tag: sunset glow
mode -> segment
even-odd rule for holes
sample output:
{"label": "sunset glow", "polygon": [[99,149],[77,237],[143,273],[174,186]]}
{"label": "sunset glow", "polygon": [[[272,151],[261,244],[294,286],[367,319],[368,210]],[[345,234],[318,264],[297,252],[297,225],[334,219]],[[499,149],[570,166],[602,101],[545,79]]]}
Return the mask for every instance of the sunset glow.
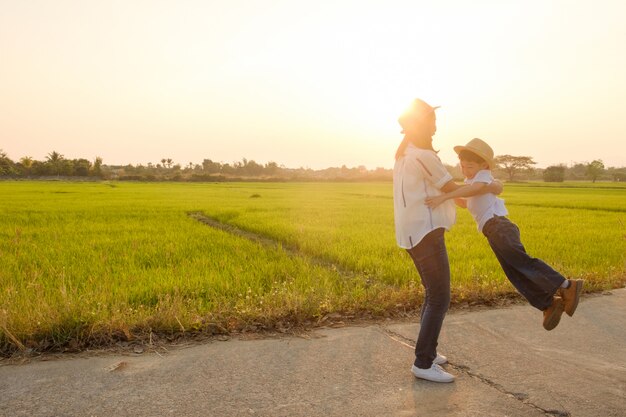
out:
{"label": "sunset glow", "polygon": [[331,1],[318,3],[294,1],[134,1],[65,1],[3,2],[0,18],[0,147],[14,160],[26,155],[41,159],[53,149],[69,157],[102,157],[107,164],[155,162],[166,156],[184,164],[208,158],[226,162],[243,158],[317,168],[342,165],[390,168],[400,135],[396,119],[412,98],[419,97],[442,108],[438,111],[439,129],[434,142],[445,162],[456,163],[452,146],[480,136],[491,143],[497,154],[532,155],[540,166],[602,159],[607,166],[626,166],[626,118],[623,111],[626,94],[626,25],[626,3],[619,1],[440,1]]}

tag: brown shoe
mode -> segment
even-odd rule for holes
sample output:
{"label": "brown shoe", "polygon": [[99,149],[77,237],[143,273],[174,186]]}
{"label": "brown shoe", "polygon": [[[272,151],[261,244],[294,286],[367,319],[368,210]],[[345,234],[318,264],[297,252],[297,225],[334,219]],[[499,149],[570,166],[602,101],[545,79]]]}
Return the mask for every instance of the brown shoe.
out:
{"label": "brown shoe", "polygon": [[570,284],[569,288],[560,288],[560,295],[563,300],[564,304],[564,309],[566,313],[570,316],[572,316],[576,310],[583,287],[583,280],[569,280]]}
{"label": "brown shoe", "polygon": [[561,297],[553,297],[552,305],[543,311],[544,318],[543,321],[543,327],[549,331],[555,328],[559,324],[561,316],[564,310],[564,303]]}

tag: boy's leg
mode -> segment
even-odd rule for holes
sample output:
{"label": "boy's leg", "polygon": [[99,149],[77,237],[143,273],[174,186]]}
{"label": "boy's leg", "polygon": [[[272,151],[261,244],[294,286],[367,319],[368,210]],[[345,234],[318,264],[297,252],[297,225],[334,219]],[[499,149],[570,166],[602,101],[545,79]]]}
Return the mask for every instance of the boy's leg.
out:
{"label": "boy's leg", "polygon": [[483,229],[483,232],[488,239],[489,243],[502,265],[503,261],[507,266],[505,272],[510,279],[509,273],[513,277],[512,282],[529,301],[534,306],[543,311],[552,305],[554,295],[565,280],[563,276],[540,259],[530,257],[521,242],[519,228],[505,217],[495,217],[488,222]]}
{"label": "boy's leg", "polygon": [[408,251],[416,266],[420,275],[422,283],[425,289],[425,298],[422,310],[419,334],[417,340],[415,351],[416,358],[414,364],[418,368],[426,369],[430,368],[436,356],[436,350],[439,336],[444,318],[450,304],[450,271],[444,237],[444,229],[437,229],[430,233],[416,246]]}
{"label": "boy's leg", "polygon": [[528,301],[532,305],[543,312],[543,327],[547,330],[552,330],[559,324],[561,316],[566,307],[563,299],[556,297],[551,297],[548,301],[536,295],[543,294],[543,290],[527,279],[511,266],[498,254],[499,251],[497,247],[492,247],[493,250],[509,280]]}
{"label": "boy's leg", "polygon": [[545,310],[549,305],[549,303],[546,307],[546,303],[551,300],[547,300],[542,297],[537,297],[537,294],[542,294],[545,292],[532,282],[526,279],[525,276],[518,272],[515,268],[508,264],[505,258],[500,254],[500,250],[497,246],[491,245],[490,241],[490,245],[504,272],[508,279],[521,295],[524,296],[531,305],[541,311]]}

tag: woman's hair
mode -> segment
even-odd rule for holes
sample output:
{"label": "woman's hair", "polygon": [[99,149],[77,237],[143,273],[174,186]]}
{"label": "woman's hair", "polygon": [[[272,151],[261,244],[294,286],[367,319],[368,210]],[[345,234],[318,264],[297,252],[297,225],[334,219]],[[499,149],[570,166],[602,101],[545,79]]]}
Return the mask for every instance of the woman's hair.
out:
{"label": "woman's hair", "polygon": [[[418,147],[423,147],[418,144],[422,135],[430,134],[421,131],[428,128],[428,124],[433,122],[434,112],[436,108],[419,99],[415,99],[404,113],[399,117],[398,121],[402,128],[402,133],[405,135],[396,152],[395,159],[397,160],[403,156],[407,146],[411,143]],[[434,150],[431,145],[429,149]]]}
{"label": "woman's hair", "polygon": [[[420,135],[415,133],[407,134],[403,129],[402,133],[406,134],[398,147],[395,156],[396,161],[403,156],[407,146],[411,143],[415,146],[420,148],[424,148],[424,146],[420,146],[419,142],[420,140]],[[436,152],[432,147],[432,143],[430,143],[430,146],[426,148],[432,150]],[[422,123],[418,124],[418,127],[422,127],[424,119],[423,118]],[[430,136],[430,134],[427,135]]]}
{"label": "woman's hair", "polygon": [[480,164],[482,163],[486,163],[486,160],[481,157],[475,153],[472,152],[468,150],[465,149],[458,153],[459,160],[472,162]]}
{"label": "woman's hair", "polygon": [[408,136],[404,136],[404,137],[397,149],[395,156],[396,161],[397,160],[402,157],[407,146],[410,141],[409,137]]}

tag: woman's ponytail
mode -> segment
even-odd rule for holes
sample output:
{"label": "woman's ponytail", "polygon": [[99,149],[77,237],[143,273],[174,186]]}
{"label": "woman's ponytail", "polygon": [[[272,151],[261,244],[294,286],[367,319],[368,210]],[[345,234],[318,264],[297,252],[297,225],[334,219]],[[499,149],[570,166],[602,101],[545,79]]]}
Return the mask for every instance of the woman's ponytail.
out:
{"label": "woman's ponytail", "polygon": [[408,137],[408,136],[405,135],[403,139],[397,149],[395,156],[395,160],[397,160],[401,158],[404,154],[405,150],[408,145],[410,141]]}

